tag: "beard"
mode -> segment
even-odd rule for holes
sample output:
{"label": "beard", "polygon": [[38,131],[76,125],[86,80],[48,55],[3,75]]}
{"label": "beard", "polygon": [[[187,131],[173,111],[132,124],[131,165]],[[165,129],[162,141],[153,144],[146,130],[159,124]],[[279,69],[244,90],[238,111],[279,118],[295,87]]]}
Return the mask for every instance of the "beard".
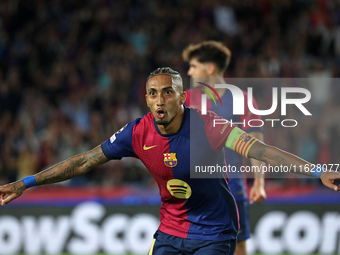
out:
{"label": "beard", "polygon": [[158,125],[162,125],[165,126],[169,124],[171,122],[169,121],[163,120],[160,120],[156,121],[157,126]]}

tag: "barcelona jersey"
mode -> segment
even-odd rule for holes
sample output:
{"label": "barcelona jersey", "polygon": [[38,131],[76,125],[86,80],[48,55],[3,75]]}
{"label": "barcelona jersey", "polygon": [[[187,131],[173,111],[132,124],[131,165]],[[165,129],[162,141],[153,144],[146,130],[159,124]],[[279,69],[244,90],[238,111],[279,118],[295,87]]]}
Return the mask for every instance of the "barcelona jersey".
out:
{"label": "barcelona jersey", "polygon": [[[222,178],[190,178],[190,167],[201,164],[201,160],[205,158],[212,164],[225,165],[223,149],[229,134],[233,128],[230,124],[216,128],[211,127],[213,120],[220,117],[210,111],[204,116],[197,110],[185,107],[183,119],[180,129],[174,134],[161,134],[151,113],[128,124],[100,145],[107,159],[119,159],[123,157],[135,157],[140,159],[153,176],[159,187],[162,204],[160,210],[160,222],[159,230],[167,234],[184,238],[204,240],[222,240],[235,239],[238,231],[238,215],[236,205],[227,183],[226,175]],[[189,125],[194,125],[191,131]]]}
{"label": "barcelona jersey", "polygon": [[[235,125],[246,132],[263,131],[263,127],[253,127],[249,125],[249,121],[254,119],[261,120],[261,117],[250,112],[247,103],[247,93],[243,90],[245,106],[244,104],[245,114],[243,115],[233,115],[233,98],[232,94],[230,90],[226,90],[226,91],[221,98],[222,106],[218,104],[216,105],[212,103],[212,100],[207,100],[207,108],[214,112],[225,119],[231,121]],[[243,178],[243,174],[239,172],[240,173],[233,173],[229,181],[229,186],[234,196],[237,201],[241,201],[246,200],[245,180]],[[234,166],[239,170],[243,163],[243,157],[235,151],[225,148],[225,157],[227,165]],[[185,105],[188,106],[200,108],[201,106],[201,100],[202,90],[198,89],[192,89],[187,92],[188,96]],[[254,108],[258,109],[257,103],[254,98],[252,99]]]}

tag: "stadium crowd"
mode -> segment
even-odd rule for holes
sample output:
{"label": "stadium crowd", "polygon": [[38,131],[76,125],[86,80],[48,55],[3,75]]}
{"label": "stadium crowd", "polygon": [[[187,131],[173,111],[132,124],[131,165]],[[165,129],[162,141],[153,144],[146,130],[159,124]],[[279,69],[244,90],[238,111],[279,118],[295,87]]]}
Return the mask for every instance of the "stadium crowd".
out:
{"label": "stadium crowd", "polygon": [[[335,0],[252,0],[208,1],[175,1],[107,0],[63,1],[59,0],[11,1],[0,1],[0,184],[7,183],[42,170],[64,159],[98,145],[127,123],[147,112],[144,95],[146,78],[151,71],[162,66],[170,66],[182,74],[187,89],[191,81],[186,74],[188,67],[181,57],[182,50],[189,44],[211,39],[223,41],[232,51],[231,65],[227,73],[230,78],[326,78],[310,86],[313,99],[307,104],[314,117],[302,117],[298,109],[292,108],[288,115],[299,119],[299,126],[293,129],[280,127],[274,128],[265,127],[265,141],[300,156],[309,161],[322,164],[339,163],[340,139],[340,86],[334,83],[339,79],[328,79],[340,76],[340,2]],[[138,185],[153,185],[152,179],[138,160],[127,159],[120,161],[112,161],[84,176],[71,180],[67,185],[94,185],[115,186],[131,184]],[[254,94],[260,108],[269,109],[271,100],[271,88],[258,85]],[[280,117],[277,110],[271,117]],[[285,184],[289,185],[290,180],[285,180]]]}

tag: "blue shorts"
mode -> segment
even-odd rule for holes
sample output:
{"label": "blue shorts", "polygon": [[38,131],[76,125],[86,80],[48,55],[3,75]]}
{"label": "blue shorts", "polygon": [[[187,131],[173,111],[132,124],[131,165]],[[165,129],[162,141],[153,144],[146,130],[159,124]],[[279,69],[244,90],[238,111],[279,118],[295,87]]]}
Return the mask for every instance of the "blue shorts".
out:
{"label": "blue shorts", "polygon": [[154,239],[150,249],[148,255],[202,255],[233,255],[235,251],[236,245],[236,240],[212,241],[182,238],[166,234],[158,230],[154,235]]}
{"label": "blue shorts", "polygon": [[250,232],[248,216],[248,203],[250,203],[246,200],[241,200],[243,201],[236,201],[239,212],[239,216],[240,228],[237,237],[237,242],[241,242],[246,240],[250,238]]}

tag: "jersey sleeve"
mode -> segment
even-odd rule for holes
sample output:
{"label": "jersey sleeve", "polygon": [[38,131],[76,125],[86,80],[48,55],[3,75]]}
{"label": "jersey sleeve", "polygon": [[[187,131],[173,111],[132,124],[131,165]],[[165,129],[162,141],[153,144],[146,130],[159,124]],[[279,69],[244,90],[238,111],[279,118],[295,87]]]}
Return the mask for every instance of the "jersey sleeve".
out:
{"label": "jersey sleeve", "polygon": [[135,126],[139,119],[129,123],[123,127],[111,136],[108,140],[104,141],[101,145],[102,150],[105,156],[109,159],[120,159],[123,157],[136,157],[135,153],[134,152],[132,144],[132,140],[133,130]]}
{"label": "jersey sleeve", "polygon": [[196,109],[201,116],[204,121],[204,125],[205,133],[208,139],[209,143],[214,151],[220,151],[224,146],[240,154],[245,157],[248,157],[248,153],[250,149],[253,145],[258,140],[236,126],[232,125],[229,121],[224,119],[213,112],[209,110],[206,115],[203,115]]}
{"label": "jersey sleeve", "polygon": [[207,111],[207,115],[202,115],[200,111],[198,109],[194,109],[200,114],[201,117],[204,121],[204,126],[205,134],[208,140],[210,145],[215,152],[219,151],[223,149],[227,140],[228,136],[231,131],[235,126],[231,124],[228,120],[222,118],[212,111]]}
{"label": "jersey sleeve", "polygon": [[[258,127],[259,123],[260,120],[261,122],[261,116],[254,114],[250,111],[248,106],[247,99],[248,98],[247,94],[248,93],[243,91],[244,95],[244,112],[245,114],[240,116],[240,119],[242,123],[244,123],[245,124],[241,126],[242,130],[243,130],[247,132],[259,131],[263,132],[263,128],[262,127]],[[255,109],[259,109],[256,101],[254,97],[252,97],[252,104]],[[253,125],[257,127],[250,126]]]}

